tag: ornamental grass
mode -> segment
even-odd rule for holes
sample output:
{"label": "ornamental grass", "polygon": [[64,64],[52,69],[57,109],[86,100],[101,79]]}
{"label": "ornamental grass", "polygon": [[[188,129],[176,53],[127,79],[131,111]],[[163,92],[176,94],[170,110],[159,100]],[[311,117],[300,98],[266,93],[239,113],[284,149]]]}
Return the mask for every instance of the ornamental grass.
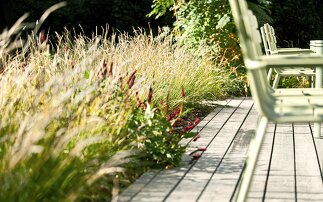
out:
{"label": "ornamental grass", "polygon": [[[182,138],[192,136],[185,128],[174,130],[174,122],[185,116],[192,106],[205,100],[221,99],[226,95],[222,87],[227,81],[228,76],[205,55],[193,54],[183,46],[179,46],[168,31],[162,29],[157,37],[138,29],[133,36],[126,34],[113,34],[109,37],[105,28],[102,35],[95,34],[90,38],[81,35],[73,36],[67,31],[61,35],[56,33],[54,40],[49,41],[43,32],[39,37],[32,33],[25,41],[19,37],[25,16],[12,28],[12,32],[4,32],[0,37],[1,68],[0,81],[0,201],[103,201],[115,200],[122,189],[141,173],[150,167],[172,167],[178,165],[186,145],[178,144]],[[187,123],[190,127],[198,123]]]}

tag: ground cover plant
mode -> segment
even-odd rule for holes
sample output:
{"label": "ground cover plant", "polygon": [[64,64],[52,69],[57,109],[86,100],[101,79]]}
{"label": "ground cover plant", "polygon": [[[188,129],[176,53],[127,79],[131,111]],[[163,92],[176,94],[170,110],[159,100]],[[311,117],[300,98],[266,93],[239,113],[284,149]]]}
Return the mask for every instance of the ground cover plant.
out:
{"label": "ground cover plant", "polygon": [[9,42],[22,29],[22,19],[11,31],[3,33],[0,37],[1,62],[0,89],[0,201],[108,201],[116,197],[122,187],[147,168],[156,166],[171,167],[178,164],[185,147],[177,143],[184,137],[193,135],[188,132],[198,121],[182,123],[182,118],[190,111],[192,106],[202,101],[223,98],[230,78],[221,67],[217,67],[205,54],[193,54],[184,46],[176,44],[172,35],[168,30],[161,30],[157,37],[139,30],[134,36],[123,34],[109,36],[95,34],[90,38],[81,35],[73,37],[67,30],[64,35],[56,34],[56,41],[48,41],[45,33],[31,35],[26,44],[18,38],[13,42]]}

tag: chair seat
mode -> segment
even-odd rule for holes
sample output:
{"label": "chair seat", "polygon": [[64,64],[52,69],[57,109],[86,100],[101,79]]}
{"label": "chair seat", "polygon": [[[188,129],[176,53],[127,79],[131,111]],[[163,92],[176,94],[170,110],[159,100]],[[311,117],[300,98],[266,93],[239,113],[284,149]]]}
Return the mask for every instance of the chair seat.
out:
{"label": "chair seat", "polygon": [[322,95],[323,97],[323,93],[322,89],[314,88],[292,88],[288,89],[276,89],[273,91],[273,95],[276,96],[287,96],[285,95],[292,96],[313,96]]}
{"label": "chair seat", "polygon": [[296,50],[300,50],[313,52],[309,49],[304,49],[296,47],[292,47],[290,48],[277,48],[278,51],[283,50],[283,51],[286,50],[293,50],[291,51]]}
{"label": "chair seat", "polygon": [[291,54],[306,53],[306,54],[311,53],[315,53],[312,50],[308,49],[292,48],[280,48],[282,49],[278,49],[274,51],[272,51],[272,54]]}
{"label": "chair seat", "polygon": [[274,68],[275,72],[278,73],[283,76],[291,76],[295,75],[304,76],[315,76],[315,69],[311,68],[297,67],[287,67],[283,68]]}
{"label": "chair seat", "polygon": [[267,110],[271,110],[270,116],[268,116],[269,120],[273,121],[282,122],[317,122],[322,120],[323,116],[323,94],[319,95],[309,96],[292,96],[288,95],[280,96],[276,96],[274,100],[268,106]]}

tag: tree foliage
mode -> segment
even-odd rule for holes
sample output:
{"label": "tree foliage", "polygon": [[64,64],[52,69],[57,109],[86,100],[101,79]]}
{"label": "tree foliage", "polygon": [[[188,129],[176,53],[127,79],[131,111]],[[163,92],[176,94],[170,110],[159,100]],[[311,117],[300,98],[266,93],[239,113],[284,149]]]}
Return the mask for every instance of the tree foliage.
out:
{"label": "tree foliage", "polygon": [[156,16],[156,19],[166,14],[169,9],[174,5],[175,1],[173,0],[153,0],[152,5],[153,10],[148,14],[148,17],[150,17],[154,15]]}
{"label": "tree foliage", "polygon": [[[199,0],[153,0],[153,9],[150,15],[156,15],[157,18],[162,15],[168,10],[172,11],[176,18],[175,25],[175,32],[179,35],[179,39],[182,43],[194,48],[197,47],[204,46],[208,48],[211,54],[224,56],[234,62],[240,58],[238,42],[238,39],[235,33],[235,26],[232,21],[231,10],[228,0],[207,0],[203,1]],[[271,22],[272,20],[267,13],[268,1],[260,2],[257,0],[250,1],[249,6],[259,18],[262,24],[266,22]]]}
{"label": "tree foliage", "polygon": [[176,19],[175,24],[175,32],[177,35],[180,42],[192,48],[195,48],[203,46],[209,48],[209,53],[218,56],[221,51],[232,57],[230,58],[235,58],[234,56],[238,54],[238,47],[237,38],[235,34],[234,24],[232,23],[230,6],[227,0],[209,0],[205,1],[195,0],[153,0],[154,6],[150,15],[156,14],[156,17],[162,16],[165,10],[172,10]]}

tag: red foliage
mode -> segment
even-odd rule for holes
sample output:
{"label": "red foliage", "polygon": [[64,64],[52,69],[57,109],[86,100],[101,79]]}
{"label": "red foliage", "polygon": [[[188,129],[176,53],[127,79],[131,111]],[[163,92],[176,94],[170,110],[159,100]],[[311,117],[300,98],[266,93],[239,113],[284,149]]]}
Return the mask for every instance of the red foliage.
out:
{"label": "red foliage", "polygon": [[197,133],[193,139],[193,141],[196,141],[201,137],[199,133]]}
{"label": "red foliage", "polygon": [[141,102],[138,95],[138,92],[135,93],[137,107],[139,108],[141,106]]}
{"label": "red foliage", "polygon": [[136,69],[129,77],[127,83],[130,90],[131,88],[134,84],[134,83],[136,76],[135,75],[137,71]]}
{"label": "red foliage", "polygon": [[193,129],[194,127],[194,125],[187,125],[183,130],[183,132],[187,132]]}
{"label": "red foliage", "polygon": [[200,147],[202,148],[198,148],[198,151],[206,151],[208,149],[205,147]]}
{"label": "red foliage", "polygon": [[105,61],[103,61],[101,72],[101,74],[105,79],[107,72],[107,63],[106,65]]}
{"label": "red foliage", "polygon": [[181,90],[181,96],[184,97],[185,97],[184,88],[182,85]]}
{"label": "red foliage", "polygon": [[113,62],[110,63],[109,76],[113,76]]}
{"label": "red foliage", "polygon": [[201,154],[199,153],[194,153],[196,154],[192,154],[194,155],[192,156],[194,160],[196,160],[200,158],[201,156]]}
{"label": "red foliage", "polygon": [[193,125],[197,125],[199,123],[200,119],[198,118],[196,118],[193,123]]}
{"label": "red foliage", "polygon": [[151,87],[150,87],[148,95],[148,103],[151,103],[153,94],[153,91]]}
{"label": "red foliage", "polygon": [[43,31],[40,33],[40,37],[41,43],[44,43],[46,40],[46,36]]}

